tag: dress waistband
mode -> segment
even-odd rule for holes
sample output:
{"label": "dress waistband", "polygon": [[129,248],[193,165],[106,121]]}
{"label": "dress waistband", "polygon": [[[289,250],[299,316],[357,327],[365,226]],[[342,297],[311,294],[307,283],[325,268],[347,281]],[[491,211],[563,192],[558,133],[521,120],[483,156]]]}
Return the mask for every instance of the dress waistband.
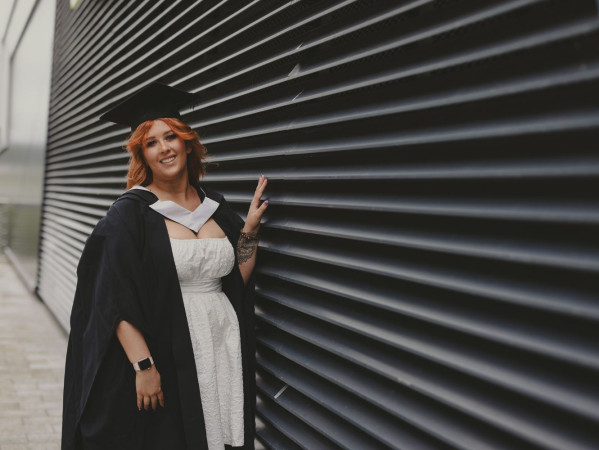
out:
{"label": "dress waistband", "polygon": [[180,281],[181,293],[199,293],[222,292],[222,283],[220,278],[213,278],[215,279],[210,279],[191,281]]}

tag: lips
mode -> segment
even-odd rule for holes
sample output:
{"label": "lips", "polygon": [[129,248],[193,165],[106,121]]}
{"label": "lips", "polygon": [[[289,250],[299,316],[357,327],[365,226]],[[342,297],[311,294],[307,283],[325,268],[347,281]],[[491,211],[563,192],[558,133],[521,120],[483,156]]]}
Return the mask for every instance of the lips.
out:
{"label": "lips", "polygon": [[162,163],[166,164],[171,162],[174,161],[175,157],[175,155],[174,155],[167,158],[160,160],[160,163]]}

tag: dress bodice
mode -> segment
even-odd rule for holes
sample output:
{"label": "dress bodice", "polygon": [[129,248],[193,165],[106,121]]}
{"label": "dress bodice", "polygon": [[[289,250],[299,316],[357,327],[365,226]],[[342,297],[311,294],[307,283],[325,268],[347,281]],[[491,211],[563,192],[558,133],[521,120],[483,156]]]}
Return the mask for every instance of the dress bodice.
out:
{"label": "dress bodice", "polygon": [[220,279],[230,273],[234,264],[234,251],[228,239],[224,238],[182,239],[176,239],[170,238],[176,268],[182,291],[192,289],[196,292],[212,292],[221,290],[221,283]]}

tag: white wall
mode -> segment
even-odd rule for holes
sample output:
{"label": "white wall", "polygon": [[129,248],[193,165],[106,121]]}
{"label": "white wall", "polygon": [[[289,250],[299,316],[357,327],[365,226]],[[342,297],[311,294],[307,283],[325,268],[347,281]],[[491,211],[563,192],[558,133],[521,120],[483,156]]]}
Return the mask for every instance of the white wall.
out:
{"label": "white wall", "polygon": [[47,141],[47,132],[54,32],[55,0],[7,0],[7,8],[3,8],[0,18],[0,214],[0,235],[3,240],[0,244],[30,288],[34,288],[37,268],[39,233]]}
{"label": "white wall", "polygon": [[[19,44],[36,9],[41,8],[48,10],[51,9],[52,31],[53,38],[53,21],[55,4],[55,0],[2,0],[2,4],[0,10],[0,152],[6,149],[8,142],[8,137],[10,97],[11,88],[10,71],[11,63]],[[37,51],[41,54],[45,52],[45,48],[41,48]],[[42,39],[48,37],[43,35]]]}

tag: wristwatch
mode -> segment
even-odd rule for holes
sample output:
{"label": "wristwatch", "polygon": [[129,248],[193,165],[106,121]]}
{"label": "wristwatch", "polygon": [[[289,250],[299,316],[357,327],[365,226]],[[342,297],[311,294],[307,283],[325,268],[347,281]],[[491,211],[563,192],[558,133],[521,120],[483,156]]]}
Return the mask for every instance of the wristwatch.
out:
{"label": "wristwatch", "polygon": [[136,372],[149,369],[153,364],[154,366],[154,361],[152,357],[151,356],[144,358],[143,358],[138,361],[139,362],[133,363],[133,366]]}

